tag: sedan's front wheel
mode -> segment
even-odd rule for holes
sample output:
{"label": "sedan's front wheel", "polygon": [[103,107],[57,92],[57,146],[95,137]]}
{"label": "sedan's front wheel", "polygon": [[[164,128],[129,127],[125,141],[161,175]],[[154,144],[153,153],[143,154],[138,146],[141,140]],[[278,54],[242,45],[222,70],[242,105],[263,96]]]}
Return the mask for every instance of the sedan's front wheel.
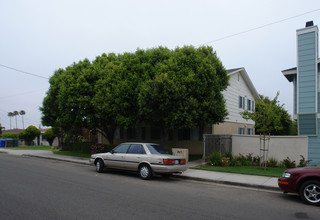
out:
{"label": "sedan's front wheel", "polygon": [[311,181],[307,181],[301,185],[299,192],[301,198],[305,203],[313,205],[320,205],[320,182],[315,180],[309,180]]}
{"label": "sedan's front wheel", "polygon": [[151,179],[153,175],[152,172],[152,170],[149,165],[145,164],[141,164],[143,165],[140,165],[139,170],[140,177],[145,180]]}
{"label": "sedan's front wheel", "polygon": [[100,159],[99,158],[96,162],[96,170],[98,173],[102,173],[104,170],[104,166],[105,168],[104,162]]}

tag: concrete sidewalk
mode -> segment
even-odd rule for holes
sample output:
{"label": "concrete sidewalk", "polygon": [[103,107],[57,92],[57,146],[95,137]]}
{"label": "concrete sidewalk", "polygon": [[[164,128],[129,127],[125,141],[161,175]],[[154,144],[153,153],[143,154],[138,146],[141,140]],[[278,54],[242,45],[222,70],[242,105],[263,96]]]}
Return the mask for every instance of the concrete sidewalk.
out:
{"label": "concrete sidewalk", "polygon": [[[189,169],[180,175],[173,175],[176,177],[201,181],[212,182],[233,185],[251,187],[261,189],[265,189],[281,191],[280,190],[277,183],[277,178],[273,177],[269,177],[250,175],[237,174],[229,173],[208,171],[193,169]],[[32,157],[48,159],[68,162],[86,165],[90,165],[89,163],[89,159],[85,158],[76,157],[59,155],[53,154],[53,152],[49,150],[12,150],[0,148],[0,153],[6,153],[11,155]],[[188,163],[189,168],[191,168],[201,164],[202,160]]]}

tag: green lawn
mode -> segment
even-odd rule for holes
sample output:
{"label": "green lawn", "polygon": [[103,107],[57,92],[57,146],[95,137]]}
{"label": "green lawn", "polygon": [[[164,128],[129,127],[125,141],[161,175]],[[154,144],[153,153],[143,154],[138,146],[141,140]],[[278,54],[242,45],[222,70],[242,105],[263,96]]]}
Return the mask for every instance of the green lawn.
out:
{"label": "green lawn", "polygon": [[243,174],[254,175],[265,176],[276,177],[280,177],[285,170],[287,170],[287,168],[273,168],[267,167],[265,171],[263,168],[255,166],[249,166],[229,167],[221,167],[206,165],[202,165],[192,168],[193,169],[205,170],[212,171],[223,172],[234,173]]}

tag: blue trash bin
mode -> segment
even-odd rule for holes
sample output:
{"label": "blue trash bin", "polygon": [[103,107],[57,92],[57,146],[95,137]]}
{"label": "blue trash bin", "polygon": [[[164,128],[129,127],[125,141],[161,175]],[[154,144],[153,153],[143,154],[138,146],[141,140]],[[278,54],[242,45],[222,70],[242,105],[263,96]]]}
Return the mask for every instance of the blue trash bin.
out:
{"label": "blue trash bin", "polygon": [[0,139],[0,147],[2,148],[6,147],[6,140],[4,139]]}

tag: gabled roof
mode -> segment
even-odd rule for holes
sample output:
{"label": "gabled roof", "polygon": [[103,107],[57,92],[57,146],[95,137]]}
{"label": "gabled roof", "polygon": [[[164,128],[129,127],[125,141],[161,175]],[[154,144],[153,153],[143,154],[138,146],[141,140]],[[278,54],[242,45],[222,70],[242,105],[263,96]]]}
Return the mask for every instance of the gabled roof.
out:
{"label": "gabled roof", "polygon": [[253,95],[255,99],[260,99],[259,95],[251,80],[248,75],[244,67],[240,67],[242,68],[236,68],[227,70],[229,75],[233,75],[237,73],[239,73],[242,77],[244,80],[250,91]]}

